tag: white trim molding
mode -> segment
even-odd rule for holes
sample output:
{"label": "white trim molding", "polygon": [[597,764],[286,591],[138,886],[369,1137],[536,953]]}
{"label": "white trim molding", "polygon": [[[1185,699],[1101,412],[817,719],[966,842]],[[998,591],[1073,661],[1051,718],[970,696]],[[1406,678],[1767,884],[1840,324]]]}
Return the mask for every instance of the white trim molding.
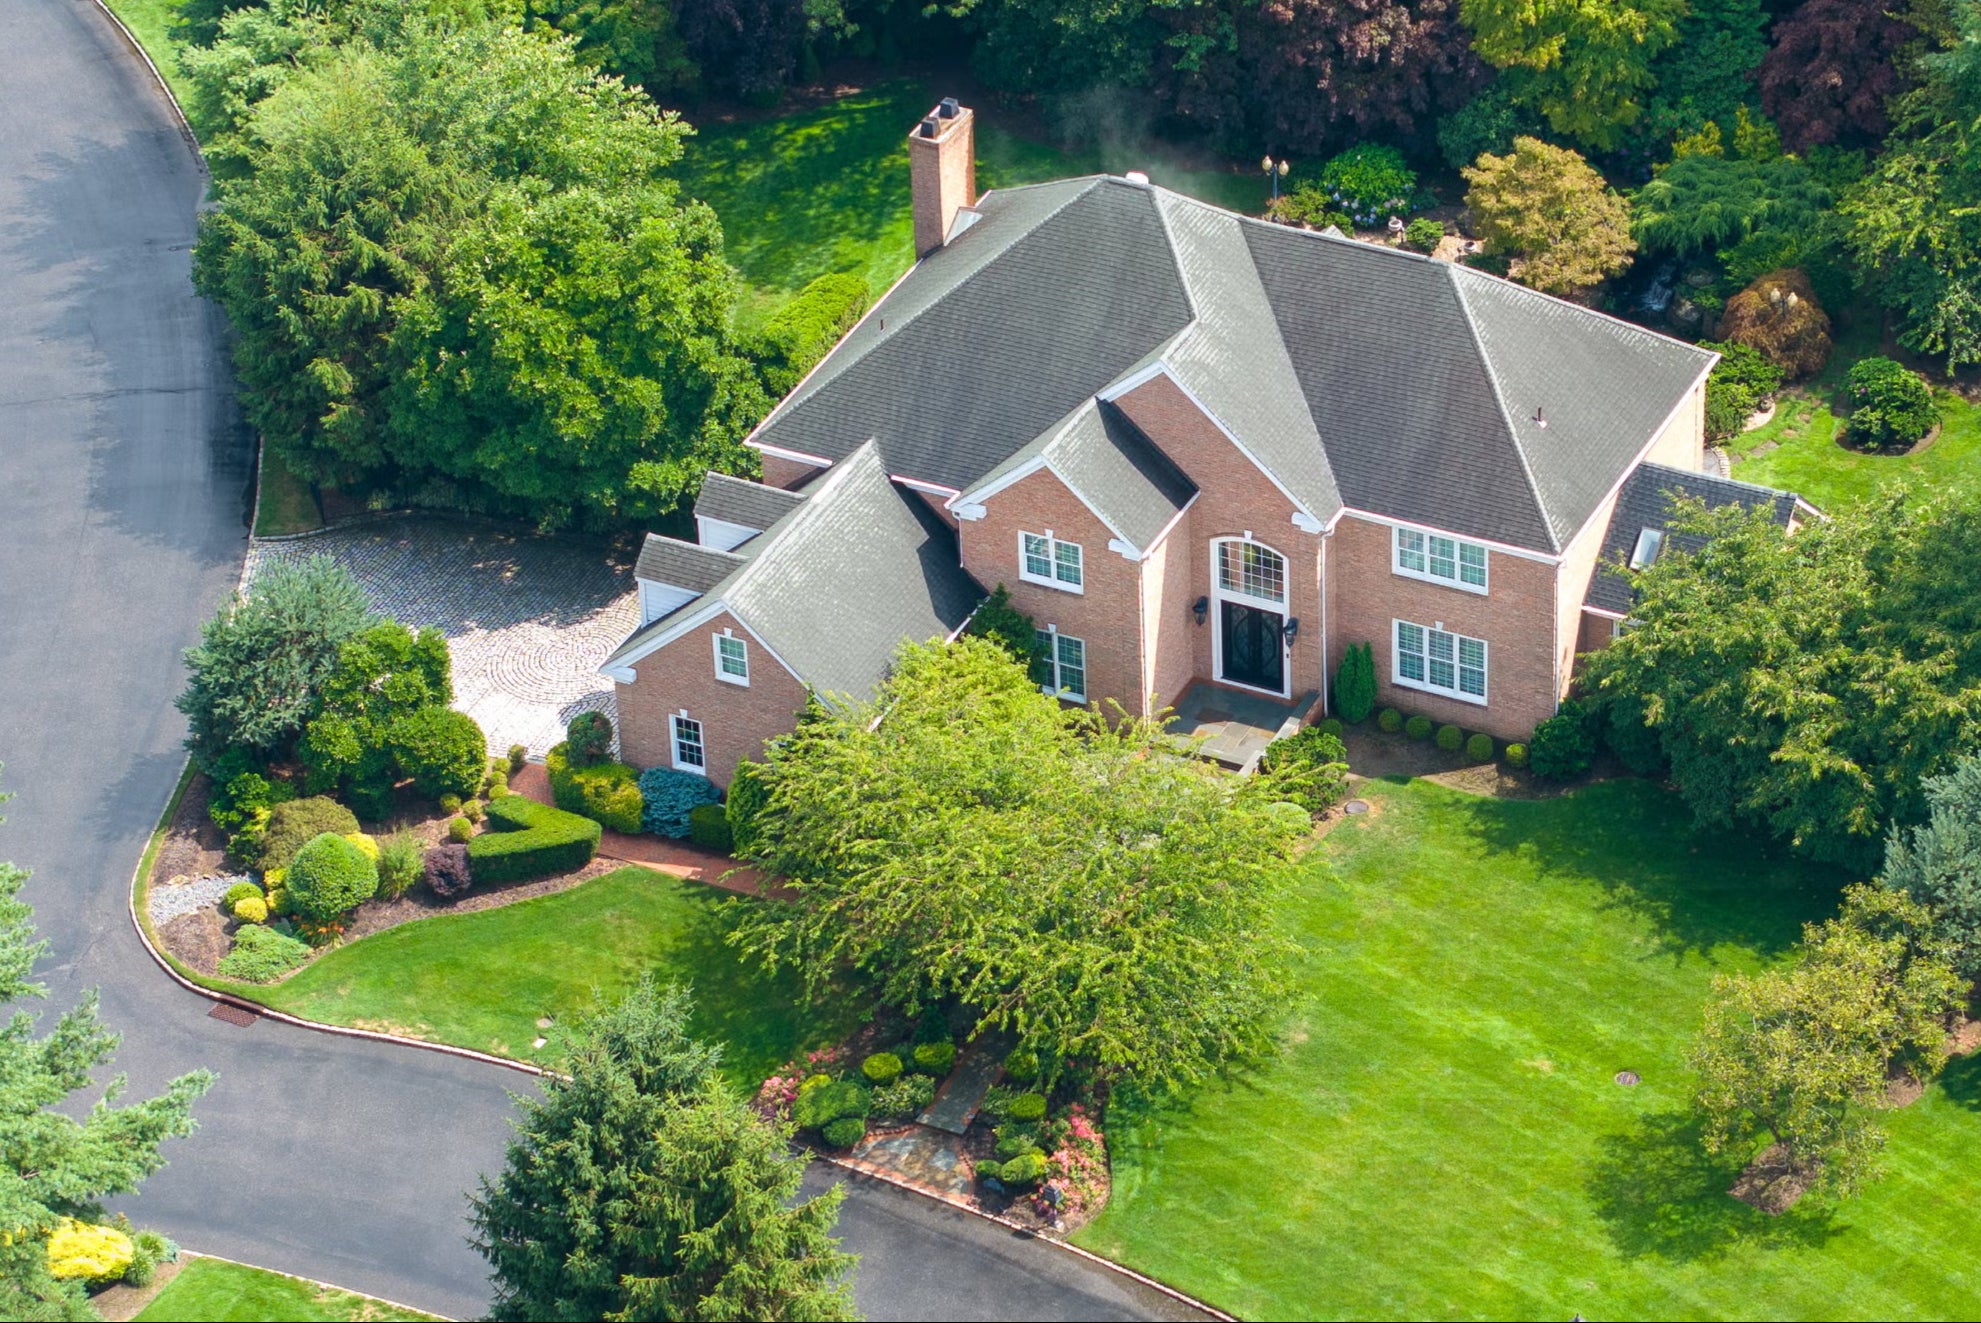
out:
{"label": "white trim molding", "polygon": [[771,445],[763,442],[749,442],[748,444],[765,454],[820,468],[830,468],[835,462],[824,457]]}
{"label": "white trim molding", "polygon": [[[724,628],[720,634],[711,635],[714,659],[715,675],[718,681],[745,688],[750,686],[748,640],[736,637],[732,628]],[[725,664],[729,659],[725,654],[724,643],[732,643],[742,650],[735,659],[740,662],[742,669],[740,673],[729,670]]]}
{"label": "white trim molding", "polygon": [[[674,770],[700,775],[706,777],[708,750],[705,725],[699,720],[690,717],[685,707],[669,715],[670,762]],[[684,745],[683,726],[692,727],[692,744],[701,761],[684,760],[680,755]]]}

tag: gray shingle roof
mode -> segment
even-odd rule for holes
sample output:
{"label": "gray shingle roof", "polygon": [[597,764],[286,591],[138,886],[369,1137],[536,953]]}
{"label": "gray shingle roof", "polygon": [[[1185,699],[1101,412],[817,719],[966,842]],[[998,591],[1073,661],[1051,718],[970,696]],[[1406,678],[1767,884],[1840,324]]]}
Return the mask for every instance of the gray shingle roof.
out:
{"label": "gray shingle roof", "polygon": [[743,562],[744,558],[731,552],[718,551],[678,539],[655,534],[647,534],[635,567],[636,578],[674,586],[695,592],[705,592],[734,572]]}
{"label": "gray shingle roof", "polygon": [[1673,550],[1693,551],[1705,542],[1698,534],[1669,534],[1675,496],[1688,496],[1704,502],[1709,509],[1735,504],[1751,509],[1768,507],[1775,522],[1786,528],[1794,512],[1798,497],[1791,493],[1711,475],[1647,463],[1639,467],[1621,487],[1601,551],[1599,566],[1585,598],[1585,606],[1626,616],[1634,604],[1635,592],[1626,566],[1642,531],[1648,528],[1667,532],[1663,555]]}
{"label": "gray shingle roof", "polygon": [[806,498],[804,494],[718,473],[707,474],[693,510],[697,518],[710,518],[761,531],[768,528]]}
{"label": "gray shingle roof", "polygon": [[961,569],[954,532],[918,496],[892,483],[875,445],[858,448],[811,487],[809,497],[746,545],[738,567],[701,597],[631,636],[603,665],[620,666],[706,606],[721,602],[810,685],[821,692],[867,696],[881,679],[901,642],[949,636],[984,596],[981,586]]}

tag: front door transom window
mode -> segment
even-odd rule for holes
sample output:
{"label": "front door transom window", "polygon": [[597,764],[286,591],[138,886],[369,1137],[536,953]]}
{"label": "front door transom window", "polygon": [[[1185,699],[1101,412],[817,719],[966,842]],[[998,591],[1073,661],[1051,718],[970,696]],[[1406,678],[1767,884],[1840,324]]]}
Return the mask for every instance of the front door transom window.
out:
{"label": "front door transom window", "polygon": [[1224,592],[1273,603],[1285,603],[1285,560],[1279,554],[1260,544],[1247,541],[1223,541],[1218,544],[1219,586]]}

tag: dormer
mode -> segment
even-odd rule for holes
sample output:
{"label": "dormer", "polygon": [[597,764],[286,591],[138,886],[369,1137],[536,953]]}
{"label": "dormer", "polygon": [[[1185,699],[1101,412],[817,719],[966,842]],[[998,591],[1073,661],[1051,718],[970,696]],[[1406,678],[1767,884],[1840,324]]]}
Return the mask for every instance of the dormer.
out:
{"label": "dormer", "polygon": [[746,558],[725,549],[717,549],[651,533],[646,537],[634,571],[639,589],[642,626],[652,623],[707,593],[745,563]]}
{"label": "dormer", "polygon": [[726,475],[710,473],[705,480],[695,505],[698,539],[702,547],[724,552],[732,551],[766,529],[805,500],[806,495]]}

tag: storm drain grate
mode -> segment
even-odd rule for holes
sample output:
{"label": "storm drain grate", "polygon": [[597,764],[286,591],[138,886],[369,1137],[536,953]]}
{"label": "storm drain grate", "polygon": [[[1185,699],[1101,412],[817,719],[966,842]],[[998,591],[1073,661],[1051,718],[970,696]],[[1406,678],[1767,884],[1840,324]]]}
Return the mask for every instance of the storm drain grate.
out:
{"label": "storm drain grate", "polygon": [[259,1017],[254,1013],[228,1003],[216,1003],[209,1013],[209,1017],[214,1018],[238,1027],[251,1027]]}

